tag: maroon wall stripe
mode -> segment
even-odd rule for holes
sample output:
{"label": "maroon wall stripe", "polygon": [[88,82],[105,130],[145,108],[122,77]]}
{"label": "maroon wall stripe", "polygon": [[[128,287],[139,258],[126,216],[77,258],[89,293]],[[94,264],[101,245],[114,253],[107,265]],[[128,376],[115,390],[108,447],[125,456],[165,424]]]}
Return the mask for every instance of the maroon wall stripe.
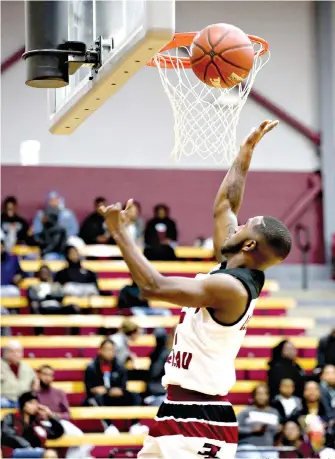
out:
{"label": "maroon wall stripe", "polygon": [[[199,236],[211,237],[212,231],[212,206],[215,195],[225,172],[214,170],[163,170],[104,168],[62,167],[43,167],[2,166],[2,196],[16,195],[20,202],[21,214],[30,219],[38,208],[43,207],[46,194],[51,190],[58,190],[64,197],[68,207],[73,209],[81,220],[92,209],[94,197],[103,195],[111,202],[119,201],[124,202],[129,198],[134,198],[142,203],[144,219],[150,218],[153,206],[161,201],[170,205],[172,216],[179,224],[181,244],[191,244]],[[297,173],[288,172],[250,171],[248,178],[244,202],[240,214],[240,221],[243,222],[252,215],[272,215],[278,218],[283,218],[310,188],[313,174],[301,172]],[[312,246],[310,262],[324,263],[324,251],[322,221],[322,203],[318,197],[310,206],[299,221],[310,228]],[[299,250],[294,246],[287,262],[296,263],[301,261]]]}
{"label": "maroon wall stripe", "polygon": [[21,48],[6,59],[1,63],[1,73],[5,72],[7,70],[11,67],[17,62],[21,59],[22,55],[25,51],[25,48],[23,47]]}

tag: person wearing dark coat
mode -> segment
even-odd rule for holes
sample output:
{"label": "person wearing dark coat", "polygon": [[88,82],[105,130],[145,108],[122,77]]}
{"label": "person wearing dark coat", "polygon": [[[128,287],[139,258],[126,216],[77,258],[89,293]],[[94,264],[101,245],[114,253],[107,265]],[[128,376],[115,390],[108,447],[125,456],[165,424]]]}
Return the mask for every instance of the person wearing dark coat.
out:
{"label": "person wearing dark coat", "polygon": [[94,211],[85,218],[81,226],[79,236],[83,239],[86,244],[115,244],[115,243],[108,232],[105,225],[104,218],[98,213],[98,209],[102,206],[106,206],[106,199],[103,197],[97,197],[94,201]]}
{"label": "person wearing dark coat", "polygon": [[105,339],[101,344],[98,352],[98,356],[89,364],[85,372],[86,404],[90,405],[107,406],[135,406],[140,405],[140,398],[137,394],[126,391],[127,379],[127,372],[123,365],[118,360],[115,356],[115,344],[109,339]]}
{"label": "person wearing dark coat", "polygon": [[269,363],[268,378],[268,382],[271,399],[272,399],[279,394],[279,387],[282,379],[290,379],[294,382],[295,388],[294,395],[301,397],[303,392],[305,379],[305,371],[296,363],[297,351],[294,345],[289,340],[283,340],[272,350],[272,358]]}
{"label": "person wearing dark coat", "polygon": [[47,439],[56,439],[60,437],[64,434],[64,430],[58,418],[45,406],[40,404],[35,393],[31,392],[25,392],[20,396],[18,401],[19,405],[19,412],[7,414],[4,418],[1,425],[2,439],[2,449],[5,457],[11,457],[12,451],[16,449],[33,448],[43,448]]}
{"label": "person wearing dark coat", "polygon": [[45,212],[42,219],[43,225],[42,231],[34,236],[35,241],[40,248],[42,258],[48,258],[56,256],[61,257],[64,253],[66,245],[67,237],[65,229],[60,226],[58,222],[59,216],[59,210],[52,207],[48,207]]}
{"label": "person wearing dark coat", "polygon": [[176,244],[178,237],[176,222],[169,217],[169,208],[164,204],[157,204],[154,209],[154,218],[148,221],[145,229],[145,233],[144,237],[145,241],[145,256],[150,260],[158,260],[167,261],[176,259],[176,257],[173,249],[173,245]]}
{"label": "person wearing dark coat", "polygon": [[328,335],[320,339],[317,350],[317,359],[318,365],[317,363],[318,368],[322,368],[328,364],[335,365],[335,328]]}

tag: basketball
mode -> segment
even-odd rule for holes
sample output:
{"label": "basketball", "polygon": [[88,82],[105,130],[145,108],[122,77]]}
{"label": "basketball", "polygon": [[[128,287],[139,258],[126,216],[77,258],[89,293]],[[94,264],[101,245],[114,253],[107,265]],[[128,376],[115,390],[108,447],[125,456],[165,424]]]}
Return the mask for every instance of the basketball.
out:
{"label": "basketball", "polygon": [[192,70],[199,79],[206,84],[213,87],[224,88],[232,87],[242,82],[248,75],[253,66],[254,58],[254,53],[253,46],[249,38],[241,29],[229,24],[220,23],[206,27],[196,35],[191,45],[191,56],[190,58]]}

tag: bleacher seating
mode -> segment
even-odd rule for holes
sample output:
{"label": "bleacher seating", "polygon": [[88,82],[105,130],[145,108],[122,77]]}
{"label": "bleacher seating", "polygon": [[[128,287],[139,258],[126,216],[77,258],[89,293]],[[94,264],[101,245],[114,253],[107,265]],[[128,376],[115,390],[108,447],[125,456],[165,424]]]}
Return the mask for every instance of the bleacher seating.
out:
{"label": "bleacher seating", "polygon": [[[62,447],[92,444],[101,449],[96,457],[107,457],[110,447],[127,446],[141,446],[144,437],[123,433],[117,436],[103,435],[101,427],[100,419],[122,420],[137,419],[150,425],[157,411],[157,407],[80,407],[85,396],[83,374],[87,365],[95,355],[104,336],[97,335],[99,329],[118,329],[125,317],[113,314],[117,311],[117,296],[101,296],[86,298],[65,297],[63,304],[76,304],[83,309],[83,314],[72,316],[50,315],[30,315],[27,301],[24,291],[39,279],[28,277],[21,284],[22,296],[18,298],[1,298],[1,305],[9,309],[19,309],[20,314],[3,316],[1,326],[11,326],[12,334],[23,344],[25,361],[36,370],[43,364],[50,364],[55,370],[55,379],[54,386],[66,392],[71,405],[70,414],[71,420],[86,433],[80,437],[64,436],[59,439],[46,443],[50,447]],[[298,347],[299,363],[308,373],[315,367],[316,339],[304,336],[305,330],[314,328],[314,320],[306,317],[293,320],[285,315],[287,310],[296,306],[295,301],[289,298],[270,297],[271,293],[279,290],[278,282],[266,281],[262,297],[258,300],[255,314],[248,326],[248,332],[235,364],[237,377],[237,381],[229,396],[237,414],[249,401],[250,393],[259,381],[265,380],[272,348],[287,336]],[[157,327],[172,329],[178,322],[178,307],[162,301],[152,301],[149,306],[171,309],[172,316],[135,316],[131,318],[148,333],[141,335],[130,348],[137,354],[136,365],[137,369],[146,371],[149,367],[150,361],[148,356],[155,346],[155,338],[148,332]],[[159,271],[167,275],[178,274],[192,276],[199,272],[208,272],[215,264],[212,260],[212,251],[194,247],[180,247],[175,250],[178,257],[194,261],[157,262],[153,263]],[[84,267],[98,273],[99,288],[103,291],[116,293],[125,285],[131,283],[127,266],[122,260],[112,260],[90,261],[83,261]],[[83,248],[83,255],[103,258],[120,257],[119,249],[114,246],[92,246]],[[23,270],[28,273],[35,273],[42,264],[47,264],[54,273],[63,268],[64,262],[59,261],[45,262],[40,260],[32,261],[24,260],[20,262]],[[138,379],[128,381],[128,390],[143,393],[146,388],[146,382]],[[39,251],[35,248],[17,247],[13,251],[20,256],[33,253],[38,256]],[[63,335],[71,327],[79,327],[81,335],[76,336]],[[45,336],[33,336],[33,327],[44,327]],[[10,338],[4,337],[0,346],[5,347]],[[2,418],[9,410],[1,410]]]}

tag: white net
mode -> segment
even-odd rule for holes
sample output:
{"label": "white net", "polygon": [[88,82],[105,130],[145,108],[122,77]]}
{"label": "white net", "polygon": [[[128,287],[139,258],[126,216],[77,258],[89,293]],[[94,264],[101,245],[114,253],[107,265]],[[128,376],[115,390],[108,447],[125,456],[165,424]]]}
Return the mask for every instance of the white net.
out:
{"label": "white net", "polygon": [[[270,58],[270,53],[260,54],[262,49],[259,44],[254,43],[255,53],[254,65],[246,80],[242,83],[232,88],[223,89],[211,87],[201,82],[195,75],[191,69],[184,67],[183,63],[176,64],[174,58],[189,56],[189,49],[185,47],[174,50],[164,51],[164,57],[158,53],[154,58],[165,91],[168,96],[173,110],[174,121],[175,144],[171,154],[176,160],[180,160],[182,156],[190,156],[196,154],[205,159],[212,157],[216,163],[223,163],[230,166],[237,153],[236,136],[238,123],[241,111],[247,99],[257,74]],[[168,68],[166,64],[167,60],[174,68]]]}

